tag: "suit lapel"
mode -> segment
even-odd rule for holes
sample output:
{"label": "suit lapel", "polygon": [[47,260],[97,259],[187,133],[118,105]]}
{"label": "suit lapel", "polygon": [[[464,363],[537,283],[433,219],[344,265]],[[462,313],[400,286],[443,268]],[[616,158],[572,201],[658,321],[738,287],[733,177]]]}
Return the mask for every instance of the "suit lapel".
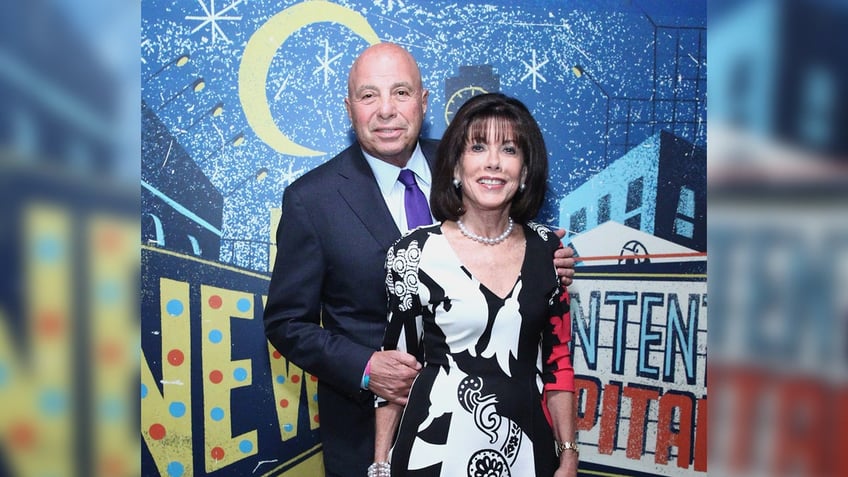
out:
{"label": "suit lapel", "polygon": [[400,236],[400,232],[386,205],[375,178],[359,147],[356,143],[353,147],[349,148],[350,156],[348,161],[344,161],[338,172],[343,180],[338,192],[360,220],[383,248],[388,249]]}
{"label": "suit lapel", "polygon": [[[347,150],[349,160],[342,162],[338,172],[343,180],[339,192],[341,196],[382,247],[388,249],[401,235],[386,205],[375,178],[373,172],[362,154],[360,146],[356,143]],[[433,169],[438,142],[431,140],[420,140],[421,150],[431,169]]]}

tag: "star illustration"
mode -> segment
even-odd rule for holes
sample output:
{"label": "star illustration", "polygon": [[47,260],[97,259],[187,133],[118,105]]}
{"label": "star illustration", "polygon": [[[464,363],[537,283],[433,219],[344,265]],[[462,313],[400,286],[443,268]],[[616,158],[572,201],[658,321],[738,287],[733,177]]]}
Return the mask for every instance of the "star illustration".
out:
{"label": "star illustration", "polygon": [[325,39],[324,44],[324,57],[322,58],[316,55],[315,59],[319,61],[319,66],[314,69],[313,75],[319,72],[319,71],[323,71],[324,77],[324,86],[327,86],[329,77],[329,74],[336,72],[329,66],[334,62],[339,59],[342,55],[341,53],[329,59],[329,49],[328,40]]}
{"label": "star illustration", "polygon": [[297,170],[293,170],[293,162],[289,162],[288,167],[288,171],[284,171],[281,178],[279,183],[283,186],[285,186],[291,183],[306,171],[306,169],[302,167]]}
{"label": "star illustration", "polygon": [[242,16],[224,16],[224,14],[238,5],[243,0],[236,0],[219,12],[215,10],[215,0],[210,0],[208,8],[203,0],[197,0],[206,15],[202,16],[189,15],[185,16],[185,20],[190,20],[201,21],[201,23],[190,32],[195,33],[208,24],[209,24],[212,35],[212,43],[214,44],[219,34],[227,44],[231,42],[217,22],[226,21],[234,21],[241,20]]}
{"label": "star illustration", "polygon": [[523,64],[527,67],[527,73],[519,80],[522,81],[532,76],[532,89],[537,92],[537,86],[536,79],[539,78],[542,82],[546,82],[546,79],[539,73],[539,69],[545,65],[549,60],[545,60],[541,63],[537,63],[536,54],[536,50],[534,49],[530,51],[532,51],[532,66],[523,60],[521,60]]}
{"label": "star illustration", "polygon": [[[400,8],[406,7],[402,0],[386,0],[385,5],[384,12],[391,12],[394,8],[396,4]],[[377,6],[384,7],[383,0],[376,0],[375,3]]]}

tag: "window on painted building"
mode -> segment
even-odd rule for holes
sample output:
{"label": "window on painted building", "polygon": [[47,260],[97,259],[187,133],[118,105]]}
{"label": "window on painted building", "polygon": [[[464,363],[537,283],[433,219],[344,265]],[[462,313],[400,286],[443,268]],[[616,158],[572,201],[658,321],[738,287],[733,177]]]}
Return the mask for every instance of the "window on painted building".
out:
{"label": "window on painted building", "polygon": [[805,144],[817,148],[825,148],[833,143],[833,125],[839,123],[835,116],[839,113],[835,105],[837,98],[837,85],[832,73],[825,67],[821,65],[812,65],[805,69],[802,79],[800,95],[801,99],[800,110],[796,117],[798,135]]}
{"label": "window on painted building", "polygon": [[11,126],[12,132],[11,143],[12,141],[12,150],[17,152],[23,157],[28,159],[36,156],[39,151],[39,133],[37,124],[32,114],[28,110],[18,109],[12,116],[12,122]]}
{"label": "window on painted building", "polygon": [[639,177],[628,184],[628,188],[626,200],[626,208],[625,212],[631,212],[642,207],[643,189],[643,178]]}
{"label": "window on painted building", "polygon": [[674,233],[687,238],[692,239],[694,235],[695,198],[695,192],[687,186],[681,186],[674,226]]}
{"label": "window on painted building", "polygon": [[571,215],[570,220],[569,226],[569,230],[573,232],[578,233],[582,232],[586,230],[586,208],[582,208],[577,211]]}
{"label": "window on painted building", "polygon": [[142,216],[141,226],[142,230],[142,244],[147,245],[163,247],[165,246],[164,228],[159,217],[151,213],[147,213]]}
{"label": "window on painted building", "polygon": [[729,69],[727,97],[728,117],[731,124],[741,126],[750,126],[752,122],[752,117],[753,112],[750,107],[751,102],[746,99],[754,96],[754,73],[758,68],[756,61],[747,55],[743,55],[735,60]]}
{"label": "window on painted building", "polygon": [[197,256],[201,256],[202,254],[202,250],[198,241],[196,237],[190,234],[186,234],[192,249],[192,253]]}
{"label": "window on painted building", "polygon": [[639,230],[641,230],[641,210],[643,203],[643,178],[641,177],[630,182],[628,185],[625,210],[625,215],[624,224],[629,227]]}
{"label": "window on painted building", "polygon": [[607,194],[598,199],[598,205],[597,224],[602,224],[610,220],[610,209],[611,195]]}

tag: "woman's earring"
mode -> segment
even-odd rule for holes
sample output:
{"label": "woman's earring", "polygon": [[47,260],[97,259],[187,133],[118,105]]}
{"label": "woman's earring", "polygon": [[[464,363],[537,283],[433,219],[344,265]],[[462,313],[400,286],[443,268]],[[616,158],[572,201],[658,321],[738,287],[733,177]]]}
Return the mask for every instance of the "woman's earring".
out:
{"label": "woman's earring", "polygon": [[453,184],[456,189],[459,189],[461,186],[461,182],[458,178],[454,178],[453,180]]}
{"label": "woman's earring", "polygon": [[521,183],[519,187],[519,191],[522,192],[526,189],[526,185],[525,183]]}

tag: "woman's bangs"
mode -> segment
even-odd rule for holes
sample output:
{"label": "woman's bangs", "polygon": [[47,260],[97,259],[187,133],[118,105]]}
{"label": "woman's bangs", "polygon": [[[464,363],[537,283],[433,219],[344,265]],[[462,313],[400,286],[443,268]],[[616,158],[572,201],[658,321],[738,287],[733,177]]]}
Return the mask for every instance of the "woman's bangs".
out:
{"label": "woman's bangs", "polygon": [[469,143],[502,144],[509,141],[518,143],[514,133],[514,124],[512,119],[504,116],[487,116],[483,117],[475,118],[470,125],[467,140]]}

